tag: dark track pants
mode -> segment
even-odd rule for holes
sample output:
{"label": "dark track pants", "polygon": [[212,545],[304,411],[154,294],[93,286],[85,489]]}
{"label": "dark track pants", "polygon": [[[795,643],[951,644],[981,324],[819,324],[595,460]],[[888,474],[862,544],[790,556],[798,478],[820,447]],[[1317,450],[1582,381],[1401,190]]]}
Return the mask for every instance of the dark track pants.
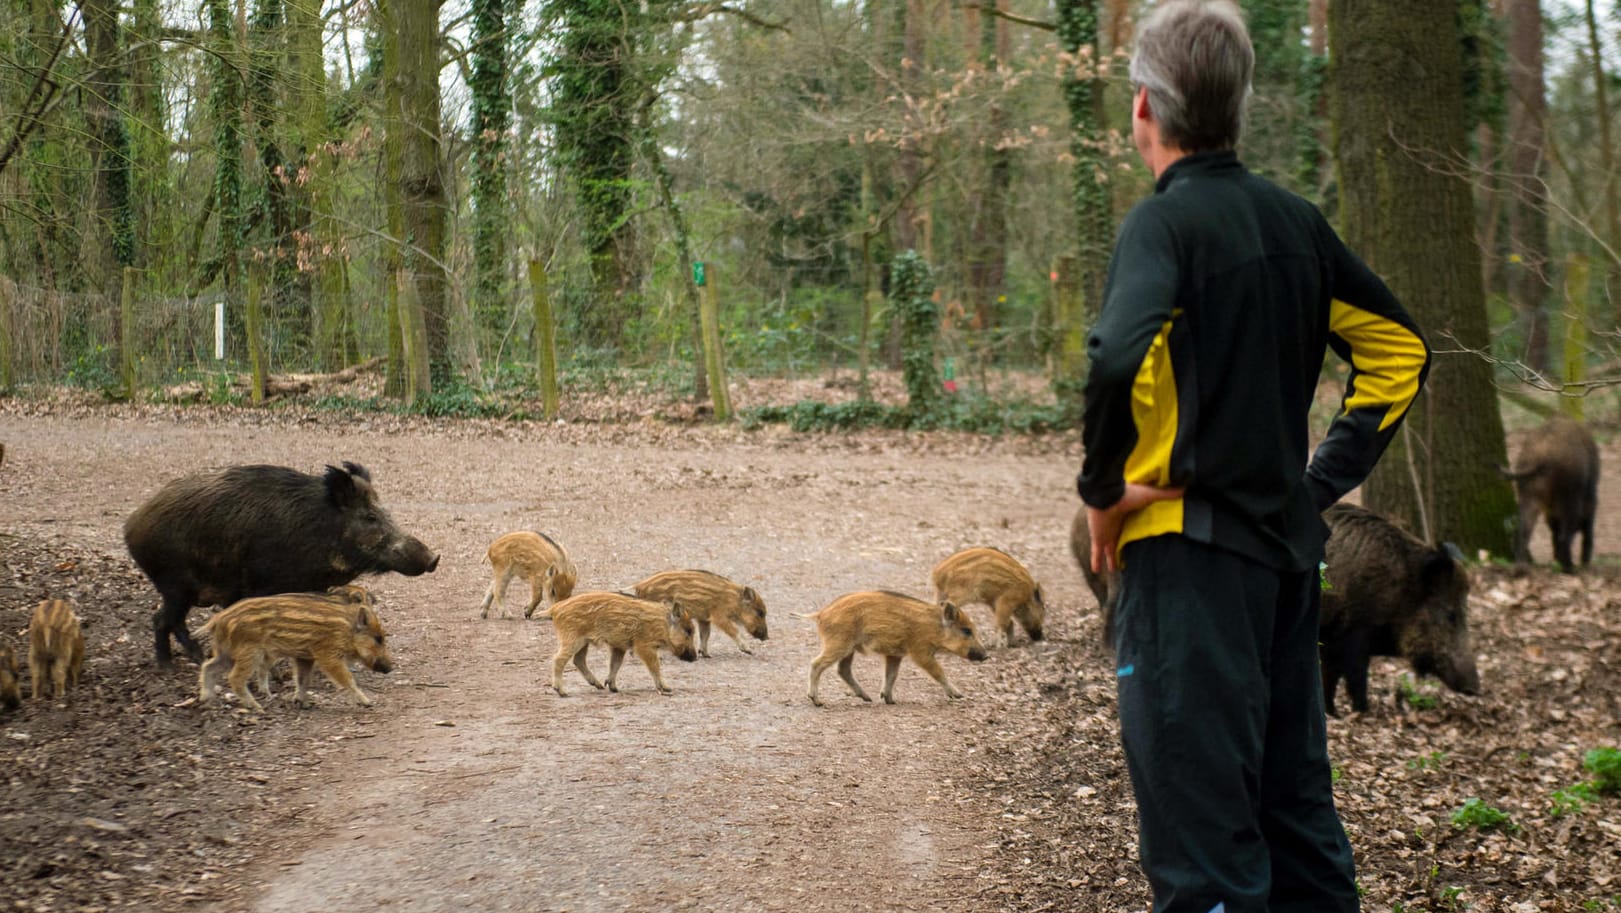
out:
{"label": "dark track pants", "polygon": [[1125,571],[1116,618],[1117,678],[1122,739],[1139,810],[1141,864],[1152,885],[1155,913],[1206,913],[1222,905],[1226,913],[1353,913],[1359,909],[1350,848],[1333,803],[1317,652],[1319,595],[1317,573],[1281,573],[1232,552],[1172,534],[1132,542],[1124,550]]}

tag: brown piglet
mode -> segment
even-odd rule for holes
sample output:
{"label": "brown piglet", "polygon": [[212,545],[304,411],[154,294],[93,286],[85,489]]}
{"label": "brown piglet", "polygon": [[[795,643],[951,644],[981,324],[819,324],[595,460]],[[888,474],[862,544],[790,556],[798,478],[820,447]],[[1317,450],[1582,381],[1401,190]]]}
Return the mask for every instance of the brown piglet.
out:
{"label": "brown piglet", "polygon": [[630,594],[605,592],[590,592],[577,595],[557,603],[539,615],[553,621],[560,642],[553,662],[552,683],[558,696],[566,696],[563,684],[563,672],[570,658],[592,688],[602,689],[605,685],[589,671],[586,660],[590,643],[605,646],[610,650],[610,668],[606,683],[607,690],[617,693],[616,678],[626,653],[632,650],[648,669],[658,690],[665,695],[672,692],[661,677],[658,652],[662,647],[688,663],[698,658],[693,644],[693,623],[680,606],[642,599]]}
{"label": "brown piglet", "polygon": [[204,663],[199,675],[199,704],[211,700],[220,675],[229,674],[229,685],[245,706],[256,710],[263,709],[247,688],[249,677],[268,668],[283,657],[295,662],[295,701],[302,706],[309,702],[305,690],[313,667],[318,667],[336,685],[351,692],[360,704],[368,706],[373,702],[356,684],[347,663],[355,659],[376,672],[387,673],[393,668],[384,630],[371,604],[350,600],[348,592],[288,594],[242,600],[215,615],[204,628],[211,636],[212,656]]}
{"label": "brown piglet", "polygon": [[499,606],[501,618],[511,617],[505,605],[506,588],[514,576],[520,576],[529,584],[530,598],[524,612],[524,618],[530,618],[543,600],[557,601],[571,597],[577,581],[577,568],[563,547],[544,533],[517,531],[500,536],[489,547],[484,561],[492,566],[493,579],[486,591],[481,605],[480,618],[487,618],[492,604]]}
{"label": "brown piglet", "polygon": [[738,584],[724,576],[701,570],[673,570],[658,573],[635,584],[631,590],[641,598],[664,602],[677,602],[696,623],[699,637],[698,654],[708,658],[708,642],[712,625],[730,637],[744,654],[753,652],[737,632],[739,624],[756,639],[764,641],[768,635],[765,604],[754,589]]}
{"label": "brown piglet", "polygon": [[0,705],[9,710],[17,708],[20,703],[20,672],[13,648],[9,643],[0,642]]}
{"label": "brown piglet", "polygon": [[46,599],[40,603],[33,614],[29,628],[30,647],[29,659],[34,699],[41,699],[45,696],[44,685],[48,674],[57,699],[65,699],[68,686],[78,687],[85,647],[80,620],[68,601],[60,599]]}
{"label": "brown piglet", "polygon": [[871,652],[885,657],[885,683],[881,695],[887,704],[894,704],[893,689],[902,658],[907,656],[944,687],[949,698],[956,699],[964,696],[951,685],[934,654],[943,650],[979,663],[988,657],[971,620],[953,604],[934,604],[899,593],[883,591],[847,593],[819,611],[806,616],[816,622],[822,645],[821,653],[811,663],[808,694],[813,704],[823,706],[817,695],[818,679],[827,668],[837,663],[839,673],[854,695],[867,702],[871,700],[852,675],[852,661],[857,652]]}
{"label": "brown piglet", "polygon": [[994,624],[1004,644],[1011,642],[1015,618],[1032,641],[1042,641],[1045,607],[1041,589],[1025,566],[1008,554],[995,548],[979,547],[960,551],[943,560],[933,569],[932,576],[936,602],[963,606],[981,602],[994,610]]}

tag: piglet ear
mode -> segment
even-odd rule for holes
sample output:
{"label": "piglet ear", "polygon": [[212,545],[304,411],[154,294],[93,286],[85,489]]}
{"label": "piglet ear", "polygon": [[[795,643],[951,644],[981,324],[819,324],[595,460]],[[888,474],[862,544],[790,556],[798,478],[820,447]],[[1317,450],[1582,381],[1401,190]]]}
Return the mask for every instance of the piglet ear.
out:
{"label": "piglet ear", "polygon": [[369,629],[371,622],[371,615],[369,610],[363,606],[356,611],[353,627],[353,630],[357,632],[363,632]]}
{"label": "piglet ear", "polygon": [[952,602],[942,602],[941,605],[943,620],[948,623],[957,623],[960,618],[960,611]]}
{"label": "piglet ear", "polygon": [[759,603],[760,601],[756,592],[750,587],[745,587],[742,594],[743,601],[751,603]]}
{"label": "piglet ear", "polygon": [[672,625],[681,626],[686,622],[685,613],[678,602],[672,600],[669,604],[668,619]]}

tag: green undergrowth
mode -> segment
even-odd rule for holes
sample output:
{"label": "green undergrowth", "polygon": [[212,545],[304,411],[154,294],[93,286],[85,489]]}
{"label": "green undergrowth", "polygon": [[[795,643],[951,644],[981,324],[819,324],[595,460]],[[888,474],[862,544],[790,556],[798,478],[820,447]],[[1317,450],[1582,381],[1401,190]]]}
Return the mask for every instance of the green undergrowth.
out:
{"label": "green undergrowth", "polygon": [[904,406],[891,406],[865,400],[831,403],[803,401],[785,405],[774,405],[745,410],[740,416],[745,428],[753,428],[765,424],[782,423],[799,432],[830,432],[874,428],[920,430],[947,430],[989,434],[1037,434],[1062,430],[1069,426],[1062,409],[1056,405],[1014,401],[1001,402],[981,397],[963,396],[937,403],[933,408],[920,411]]}

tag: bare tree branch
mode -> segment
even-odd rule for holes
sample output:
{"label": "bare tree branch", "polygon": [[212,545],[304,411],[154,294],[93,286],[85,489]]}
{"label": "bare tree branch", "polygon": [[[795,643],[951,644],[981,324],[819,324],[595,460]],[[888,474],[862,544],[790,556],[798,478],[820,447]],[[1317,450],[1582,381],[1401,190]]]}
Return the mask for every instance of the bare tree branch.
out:
{"label": "bare tree branch", "polygon": [[1020,16],[998,8],[975,2],[967,2],[960,5],[963,9],[974,10],[1017,24],[1045,31],[1054,32],[1058,29],[1056,23]]}
{"label": "bare tree branch", "polygon": [[18,116],[18,124],[11,139],[0,154],[0,175],[7,165],[30,134],[42,124],[45,114],[52,108],[61,87],[50,75],[67,44],[79,11],[76,6],[67,19],[62,21],[62,29],[55,46],[38,73]]}

